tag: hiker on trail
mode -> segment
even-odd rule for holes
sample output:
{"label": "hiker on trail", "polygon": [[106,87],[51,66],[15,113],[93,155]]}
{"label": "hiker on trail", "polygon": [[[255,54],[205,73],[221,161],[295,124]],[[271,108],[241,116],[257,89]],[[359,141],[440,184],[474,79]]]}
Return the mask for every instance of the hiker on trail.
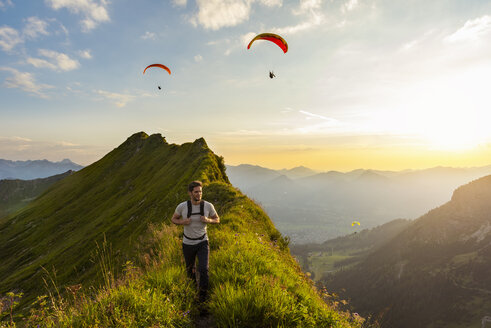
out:
{"label": "hiker on trail", "polygon": [[172,217],[171,221],[175,224],[184,226],[183,244],[183,253],[186,265],[187,275],[196,282],[196,271],[195,264],[196,256],[198,259],[199,285],[199,301],[204,302],[207,298],[209,275],[208,277],[209,263],[209,246],[207,232],[207,224],[219,224],[220,220],[213,205],[209,202],[202,200],[202,183],[199,181],[192,181],[188,187],[188,192],[190,196],[190,200],[180,203],[177,207]]}

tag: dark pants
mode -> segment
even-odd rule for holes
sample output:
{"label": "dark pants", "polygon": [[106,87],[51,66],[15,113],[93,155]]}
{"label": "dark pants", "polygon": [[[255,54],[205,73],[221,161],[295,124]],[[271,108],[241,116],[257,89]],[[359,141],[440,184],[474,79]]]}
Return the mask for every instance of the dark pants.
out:
{"label": "dark pants", "polygon": [[199,285],[199,295],[200,301],[204,301],[207,297],[209,277],[208,270],[209,272],[209,245],[208,240],[205,240],[196,245],[189,245],[183,244],[183,252],[186,265],[186,269],[188,277],[192,279],[196,284],[196,268],[195,264],[196,256],[198,259]]}

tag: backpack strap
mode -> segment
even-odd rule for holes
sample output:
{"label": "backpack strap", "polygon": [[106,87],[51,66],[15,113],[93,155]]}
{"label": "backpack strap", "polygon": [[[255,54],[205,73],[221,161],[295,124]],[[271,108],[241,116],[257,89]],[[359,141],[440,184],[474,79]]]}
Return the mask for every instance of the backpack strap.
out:
{"label": "backpack strap", "polygon": [[192,204],[191,200],[188,200],[187,203],[187,218],[190,218],[191,215],[200,214],[202,216],[204,216],[204,202],[203,199],[200,203],[200,212],[198,213],[192,213]]}
{"label": "backpack strap", "polygon": [[188,200],[187,203],[187,218],[191,218],[190,217],[192,214],[192,204],[190,200]]}

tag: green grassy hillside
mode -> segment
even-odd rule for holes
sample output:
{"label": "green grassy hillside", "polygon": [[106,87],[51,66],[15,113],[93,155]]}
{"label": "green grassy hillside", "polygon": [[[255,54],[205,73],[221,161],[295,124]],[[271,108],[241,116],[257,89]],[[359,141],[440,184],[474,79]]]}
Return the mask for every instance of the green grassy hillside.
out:
{"label": "green grassy hillside", "polygon": [[156,223],[167,219],[172,213],[176,204],[186,196],[186,184],[193,179],[201,179],[205,182],[217,181],[228,182],[222,160],[211,152],[203,139],[181,145],[168,144],[159,134],[150,136],[138,132],[97,162],[55,184],[18,214],[0,220],[0,294],[13,289],[19,289],[25,292],[28,299],[44,291],[41,278],[43,272],[41,266],[51,271],[56,269],[58,281],[62,284],[70,284],[82,282],[91,282],[97,277],[93,259],[97,243],[101,244],[104,236],[118,252],[115,256],[115,263],[121,263],[132,257],[135,243],[150,223]]}
{"label": "green grassy hillside", "polygon": [[[335,307],[326,305],[290,255],[287,244],[263,210],[227,182],[223,160],[210,150],[203,139],[181,145],[169,145],[161,136],[138,133],[100,160],[56,184],[20,213],[3,219],[0,224],[0,294],[4,295],[4,322],[8,322],[10,317],[8,309],[13,307],[19,293],[25,292],[15,309],[28,321],[17,321],[28,325],[79,327],[95,326],[102,327],[193,327],[196,323],[196,294],[185,275],[181,251],[180,228],[170,225],[170,218],[177,204],[188,197],[185,189],[190,180],[199,179],[205,183],[204,198],[214,203],[223,223],[210,227],[211,253],[210,263],[211,295],[208,305],[214,327],[357,327],[361,325],[362,318],[339,312]],[[47,299],[35,298],[46,293],[43,277],[50,287]],[[81,290],[75,292],[73,286],[82,285]],[[72,293],[63,293],[70,285]]]}
{"label": "green grassy hillside", "polygon": [[18,179],[10,180],[8,179],[0,180],[0,218],[12,213],[24,207],[42,193],[49,187],[56,182],[75,172],[70,170],[64,173],[45,178],[29,180],[22,180]]}

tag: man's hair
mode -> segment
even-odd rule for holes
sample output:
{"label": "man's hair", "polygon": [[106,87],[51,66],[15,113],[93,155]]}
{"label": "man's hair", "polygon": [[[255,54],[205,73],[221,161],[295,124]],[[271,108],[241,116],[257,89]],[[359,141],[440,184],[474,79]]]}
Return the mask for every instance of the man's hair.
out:
{"label": "man's hair", "polygon": [[192,182],[188,185],[188,191],[191,192],[195,189],[194,188],[199,186],[202,187],[202,182],[197,180]]}

